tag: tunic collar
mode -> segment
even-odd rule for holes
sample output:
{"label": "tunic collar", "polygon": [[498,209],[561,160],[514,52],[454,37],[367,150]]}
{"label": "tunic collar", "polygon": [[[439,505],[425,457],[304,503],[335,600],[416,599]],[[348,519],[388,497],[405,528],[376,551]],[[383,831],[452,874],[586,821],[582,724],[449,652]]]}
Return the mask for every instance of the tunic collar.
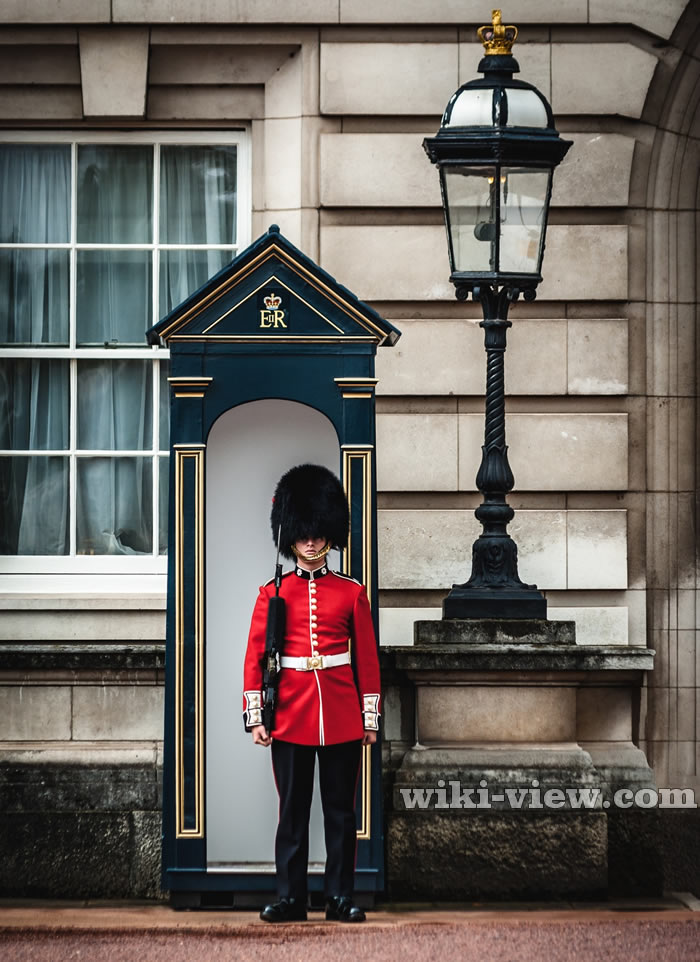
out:
{"label": "tunic collar", "polygon": [[315,580],[328,574],[329,570],[328,565],[324,565],[312,572],[297,566],[295,568],[295,574],[304,580]]}

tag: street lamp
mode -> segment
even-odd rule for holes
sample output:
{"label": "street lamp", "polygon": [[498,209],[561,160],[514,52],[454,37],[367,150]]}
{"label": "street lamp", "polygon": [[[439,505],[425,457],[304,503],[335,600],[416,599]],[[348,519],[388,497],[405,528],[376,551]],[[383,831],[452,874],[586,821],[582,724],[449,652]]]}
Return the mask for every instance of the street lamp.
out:
{"label": "street lamp", "polygon": [[525,300],[534,300],[541,273],[553,171],[572,144],[559,137],[548,100],[532,85],[512,78],[520,67],[510,52],[517,35],[517,27],[501,25],[501,10],[493,10],[492,24],[477,30],[486,54],[477,68],[485,75],[460,87],[448,102],[438,133],[422,143],[431,161],[438,166],[447,233],[452,282],[460,302],[472,297],[482,305],[487,363],[485,438],[476,484],[484,499],[475,512],[484,529],[473,545],[471,578],[462,585],[455,585],[443,604],[444,618],[546,618],[546,600],[536,587],[521,582],[517,568],[517,546],[506,530],[515,513],[505,500],[515,482],[508,462],[505,429],[504,358],[509,306],[522,295]]}

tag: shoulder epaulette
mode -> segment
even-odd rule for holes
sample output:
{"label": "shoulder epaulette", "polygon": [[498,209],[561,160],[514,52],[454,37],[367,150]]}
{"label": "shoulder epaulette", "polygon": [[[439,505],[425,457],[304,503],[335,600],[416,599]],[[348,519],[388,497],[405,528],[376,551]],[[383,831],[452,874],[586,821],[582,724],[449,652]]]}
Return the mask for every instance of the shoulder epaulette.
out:
{"label": "shoulder epaulette", "polygon": [[354,578],[350,576],[343,573],[337,571],[331,570],[330,573],[338,577],[343,579],[354,583],[361,586],[361,582]]}
{"label": "shoulder epaulette", "polygon": [[[265,582],[262,587],[266,587],[274,583],[274,577]],[[290,571],[283,572],[282,577],[283,579],[292,574],[293,573],[290,569]]]}

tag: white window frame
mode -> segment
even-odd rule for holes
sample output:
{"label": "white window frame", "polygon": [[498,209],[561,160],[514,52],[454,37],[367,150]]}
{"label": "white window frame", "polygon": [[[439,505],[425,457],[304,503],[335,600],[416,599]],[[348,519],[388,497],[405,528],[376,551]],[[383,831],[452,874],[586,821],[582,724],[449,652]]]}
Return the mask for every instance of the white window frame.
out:
{"label": "white window frame", "polygon": [[[68,555],[0,555],[0,593],[26,591],[60,593],[119,591],[163,592],[168,556],[158,554],[159,507],[157,465],[170,454],[167,448],[161,450],[159,436],[160,378],[153,371],[153,435],[151,448],[138,451],[77,449],[77,413],[75,404],[78,360],[151,360],[154,369],[171,355],[168,349],[157,346],[138,348],[78,348],[76,344],[76,271],[78,250],[105,249],[147,250],[152,252],[153,324],[158,320],[160,250],[230,250],[233,258],[250,244],[252,213],[250,130],[243,127],[234,129],[158,130],[0,130],[0,143],[71,144],[71,237],[68,243],[0,244],[0,249],[62,249],[70,251],[70,342],[68,347],[0,347],[0,358],[67,359],[70,364],[70,447],[60,450],[0,451],[0,456],[58,456],[70,458],[69,474],[70,546]],[[162,145],[198,145],[217,146],[237,145],[237,244],[159,244],[160,149]],[[153,241],[148,244],[77,243],[77,151],[80,144],[146,144],[154,147]],[[151,555],[117,556],[76,554],[76,460],[88,457],[149,457],[153,463],[153,550]]]}

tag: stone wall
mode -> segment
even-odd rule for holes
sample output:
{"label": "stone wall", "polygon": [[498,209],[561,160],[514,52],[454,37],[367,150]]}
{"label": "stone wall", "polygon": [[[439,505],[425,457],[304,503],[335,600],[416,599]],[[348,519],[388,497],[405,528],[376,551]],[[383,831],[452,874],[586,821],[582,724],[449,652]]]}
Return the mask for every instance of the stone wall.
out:
{"label": "stone wall", "polygon": [[162,794],[162,706],[164,659],[163,645],[137,644],[62,645],[18,644],[0,646],[0,691],[3,701],[0,764],[0,896],[70,898],[160,898],[160,849]]}

